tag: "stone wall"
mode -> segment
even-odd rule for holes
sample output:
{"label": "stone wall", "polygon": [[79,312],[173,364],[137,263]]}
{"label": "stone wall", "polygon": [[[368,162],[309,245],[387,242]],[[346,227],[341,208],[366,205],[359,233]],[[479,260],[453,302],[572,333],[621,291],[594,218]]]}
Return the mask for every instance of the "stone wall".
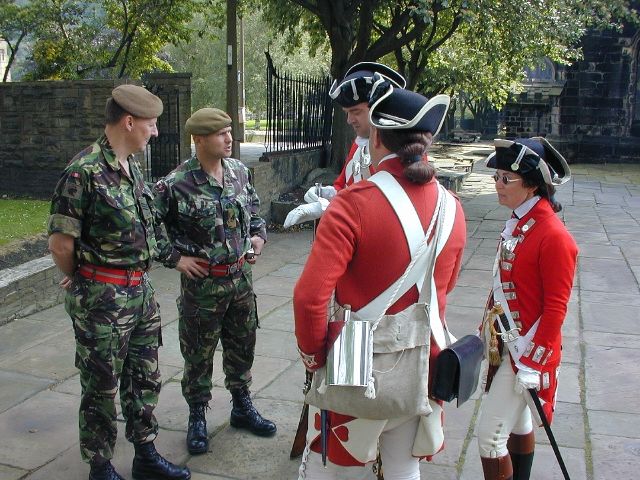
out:
{"label": "stone wall", "polygon": [[558,67],[553,80],[564,85],[562,89],[550,95],[541,95],[535,84],[526,86],[526,91],[507,105],[504,111],[507,137],[545,135],[561,151],[570,162],[593,163],[620,162],[640,162],[640,111],[638,69],[640,34],[637,27],[629,27],[620,32],[611,30],[590,32],[582,39],[583,59],[565,67]]}
{"label": "stone wall", "polygon": [[592,32],[582,40],[584,59],[565,69],[566,86],[560,98],[560,135],[608,136],[629,136],[631,117],[631,88],[632,84],[631,65],[633,54],[625,49],[630,39],[626,35],[611,31]]}
{"label": "stone wall", "polygon": [[50,255],[26,263],[16,267],[0,270],[0,326],[16,318],[22,317],[53,306],[63,301],[65,295],[64,290],[59,287],[58,283],[63,276],[55,266]]}
{"label": "stone wall", "polygon": [[527,137],[539,135],[548,135],[552,130],[551,111],[554,101],[550,98],[540,99],[540,103],[531,102],[526,96],[526,92],[518,98],[518,103],[510,103],[505,106],[504,110],[505,132],[508,137]]}
{"label": "stone wall", "polygon": [[260,214],[269,222],[271,217],[271,201],[277,200],[282,193],[288,192],[301,184],[306,175],[321,164],[324,153],[322,147],[314,150],[289,152],[265,153],[259,162],[252,162],[247,165],[252,172],[254,185],[261,200]]}
{"label": "stone wall", "polygon": [[[55,81],[0,83],[0,134],[2,138],[0,145],[0,192],[34,197],[49,198],[63,169],[73,156],[95,140],[104,131],[104,109],[106,100],[114,87],[123,82],[119,80],[86,80],[82,81]],[[151,77],[148,81],[165,89],[176,84],[188,92],[183,94],[188,101],[188,108],[182,108],[181,125],[190,114],[190,74],[169,75],[165,74]],[[190,139],[185,135],[185,149],[183,157],[187,158]],[[165,119],[160,119],[160,127]],[[188,89],[181,87],[188,84]]]}
{"label": "stone wall", "polygon": [[638,29],[628,29],[620,33],[612,31],[592,32],[582,41],[584,59],[565,69],[566,86],[559,100],[560,112],[558,137],[550,140],[562,146],[565,153],[571,161],[584,163],[629,162],[640,162],[640,138],[632,135],[632,126],[635,106],[636,85],[637,81],[635,67],[638,56]]}

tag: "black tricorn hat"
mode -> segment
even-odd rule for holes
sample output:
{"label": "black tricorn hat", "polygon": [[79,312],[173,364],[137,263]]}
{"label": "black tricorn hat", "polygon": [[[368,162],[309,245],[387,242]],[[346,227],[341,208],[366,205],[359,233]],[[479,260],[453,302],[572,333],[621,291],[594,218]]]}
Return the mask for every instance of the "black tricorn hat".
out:
{"label": "black tricorn hat", "polygon": [[377,73],[387,80],[391,84],[400,88],[404,88],[406,84],[404,77],[386,65],[374,62],[361,62],[352,66],[346,73],[344,78],[340,81],[334,81],[329,92],[330,97],[343,107],[348,108],[364,102],[369,102],[369,96],[374,83],[374,75]]}
{"label": "black tricorn hat", "polygon": [[429,132],[435,137],[443,124],[451,98],[447,95],[437,95],[429,99],[418,93],[384,84],[382,80],[376,83],[376,88],[372,91],[369,116],[371,125],[379,129],[409,130]]}
{"label": "black tricorn hat", "polygon": [[561,185],[570,179],[571,174],[570,169],[564,157],[543,137],[533,137],[529,138],[517,138],[512,140],[498,139],[494,140],[495,151],[486,160],[486,167],[515,172],[521,175],[530,175],[538,173],[544,182],[549,185]]}

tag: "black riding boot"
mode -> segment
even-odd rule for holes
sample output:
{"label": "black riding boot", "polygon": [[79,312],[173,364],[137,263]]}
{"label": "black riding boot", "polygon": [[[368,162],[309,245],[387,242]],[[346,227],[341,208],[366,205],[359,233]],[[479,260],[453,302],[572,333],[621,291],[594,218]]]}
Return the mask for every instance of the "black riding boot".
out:
{"label": "black riding boot", "polygon": [[208,448],[208,436],[206,420],[206,413],[207,403],[203,402],[189,405],[189,419],[186,443],[189,453],[194,454],[199,454],[207,452]]}
{"label": "black riding boot", "polygon": [[274,423],[262,417],[257,411],[252,403],[249,391],[245,388],[240,389],[231,390],[233,404],[233,408],[231,412],[230,423],[232,427],[246,429],[258,436],[270,436],[275,434],[277,429]]}
{"label": "black riding boot", "polygon": [[91,463],[91,467],[89,476],[89,480],[124,480],[124,478],[117,473],[110,461],[105,462],[100,464]]}
{"label": "black riding boot", "polygon": [[181,467],[173,464],[161,456],[156,450],[153,442],[141,444],[135,444],[135,455],[133,460],[132,475],[135,480],[189,480],[191,477],[190,470],[186,467]]}
{"label": "black riding boot", "polygon": [[529,480],[530,478],[534,455],[535,443],[535,437],[533,431],[525,435],[514,434],[510,434],[507,444],[513,467],[513,480]]}

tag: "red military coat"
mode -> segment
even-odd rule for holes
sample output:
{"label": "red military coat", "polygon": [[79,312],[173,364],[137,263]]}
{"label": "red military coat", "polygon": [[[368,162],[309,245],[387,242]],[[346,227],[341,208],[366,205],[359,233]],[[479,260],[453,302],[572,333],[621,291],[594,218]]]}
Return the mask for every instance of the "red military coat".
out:
{"label": "red military coat", "polygon": [[[307,360],[306,365],[324,366],[327,350],[327,306],[334,291],[339,304],[351,304],[353,310],[357,311],[379,295],[403,274],[410,260],[409,248],[401,225],[395,213],[379,188],[371,182],[364,180],[339,193],[331,202],[324,214],[317,231],[316,239],[303,272],[294,289],[295,332],[299,348]],[[437,259],[434,273],[441,319],[445,318],[446,294],[452,290],[456,281],[466,240],[466,230],[463,211],[458,201],[454,226],[446,245]],[[403,168],[398,158],[394,157],[380,164],[377,169],[390,172],[405,190],[417,211],[425,232],[435,209],[438,187],[435,179],[423,185],[412,183],[402,175]],[[353,464],[341,450],[338,439],[329,435],[329,457],[332,462],[343,465]],[[418,289],[414,286],[394,304],[386,313],[393,314],[401,311],[418,300]],[[332,425],[345,425],[345,415],[336,416],[330,420]],[[435,358],[439,350],[432,340],[431,359]],[[339,452],[332,458],[332,452]]]}
{"label": "red military coat", "polygon": [[515,320],[522,324],[521,336],[525,335],[540,318],[539,324],[535,333],[519,360],[524,365],[541,372],[541,386],[539,396],[543,402],[545,412],[550,422],[552,417],[557,387],[557,379],[561,356],[561,345],[562,341],[561,328],[565,318],[574,278],[578,249],[575,241],[552,209],[550,203],[544,199],[540,199],[526,215],[519,220],[512,233],[513,237],[522,236],[514,250],[512,260],[502,258],[499,265],[501,281],[506,295],[509,308]]}
{"label": "red military coat", "polygon": [[[361,148],[356,141],[354,141],[348,153],[341,171],[334,183],[334,188],[338,191],[342,190],[362,179],[360,178],[354,178],[353,171],[354,156],[359,148]],[[375,173],[375,167],[371,164],[369,167],[369,174],[372,175]],[[365,138],[360,140],[366,140]]]}

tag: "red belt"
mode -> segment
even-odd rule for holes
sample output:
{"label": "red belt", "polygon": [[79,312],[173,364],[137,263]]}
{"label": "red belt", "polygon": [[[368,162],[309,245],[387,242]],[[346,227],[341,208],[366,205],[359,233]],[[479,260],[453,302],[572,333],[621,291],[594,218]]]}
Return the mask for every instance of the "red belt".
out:
{"label": "red belt", "polygon": [[243,256],[236,262],[228,264],[214,264],[212,265],[206,262],[202,261],[198,261],[197,264],[204,267],[208,269],[210,275],[222,277],[223,276],[228,276],[240,271],[242,266],[245,262],[245,257]]}
{"label": "red belt", "polygon": [[102,282],[124,286],[138,286],[142,281],[143,276],[145,272],[140,270],[132,270],[111,268],[89,264],[82,264],[79,268],[78,273],[82,276],[86,278]]}

